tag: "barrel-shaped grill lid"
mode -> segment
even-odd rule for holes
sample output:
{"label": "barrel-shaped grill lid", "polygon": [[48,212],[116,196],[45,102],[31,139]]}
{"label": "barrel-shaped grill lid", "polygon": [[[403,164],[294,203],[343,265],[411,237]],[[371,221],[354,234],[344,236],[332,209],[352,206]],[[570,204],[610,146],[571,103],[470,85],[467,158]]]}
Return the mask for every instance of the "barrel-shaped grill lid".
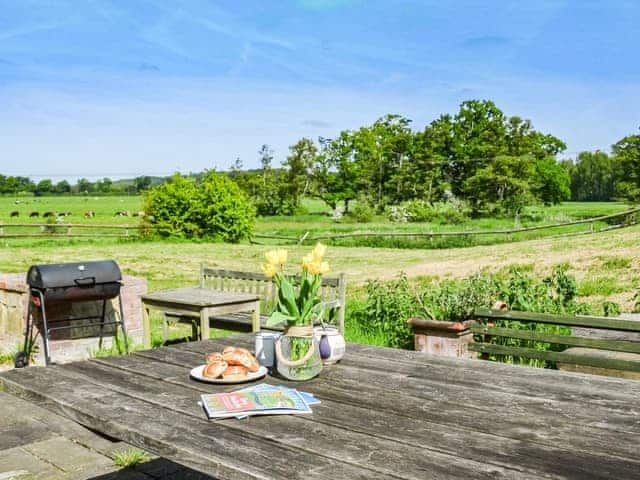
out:
{"label": "barrel-shaped grill lid", "polygon": [[105,260],[101,261],[97,261],[70,263],[34,265],[29,268],[26,281],[29,286],[33,288],[43,289],[50,288],[60,288],[76,286],[88,286],[98,284],[102,284],[120,282],[122,278],[121,272],[116,262],[112,260]]}

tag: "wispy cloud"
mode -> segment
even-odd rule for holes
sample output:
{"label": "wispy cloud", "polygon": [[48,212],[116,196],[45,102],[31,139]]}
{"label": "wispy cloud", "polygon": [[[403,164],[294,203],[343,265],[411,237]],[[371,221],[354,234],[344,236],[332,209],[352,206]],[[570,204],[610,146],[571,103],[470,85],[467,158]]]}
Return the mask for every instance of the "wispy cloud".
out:
{"label": "wispy cloud", "polygon": [[0,41],[8,40],[17,37],[26,36],[35,33],[61,28],[66,23],[59,21],[49,21],[51,22],[46,22],[24,25],[2,31],[0,31]]}
{"label": "wispy cloud", "polygon": [[482,36],[472,37],[465,40],[461,43],[465,47],[475,48],[496,47],[501,47],[509,45],[513,43],[511,39],[503,36],[491,35],[484,35]]}
{"label": "wispy cloud", "polygon": [[298,0],[299,5],[306,9],[320,11],[325,10],[329,10],[339,8],[347,5],[354,2],[351,0]]}
{"label": "wispy cloud", "polygon": [[332,124],[328,122],[320,120],[309,119],[307,120],[303,120],[301,123],[302,125],[307,126],[319,128],[328,128],[332,127]]}

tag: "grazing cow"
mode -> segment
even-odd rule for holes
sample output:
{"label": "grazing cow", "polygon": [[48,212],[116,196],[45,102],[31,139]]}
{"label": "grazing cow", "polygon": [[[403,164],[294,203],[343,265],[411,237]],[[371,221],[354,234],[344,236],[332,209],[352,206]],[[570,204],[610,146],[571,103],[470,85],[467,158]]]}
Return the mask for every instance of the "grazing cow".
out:
{"label": "grazing cow", "polygon": [[44,218],[52,217],[56,216],[55,212],[50,211],[46,211],[42,216]]}
{"label": "grazing cow", "polygon": [[116,217],[129,217],[130,215],[131,214],[127,211],[117,211],[115,214]]}
{"label": "grazing cow", "polygon": [[140,212],[135,212],[131,215],[134,217],[139,217],[141,218],[145,216],[145,212],[143,211],[138,211]]}
{"label": "grazing cow", "polygon": [[39,212],[37,211],[32,211],[29,215],[29,217],[39,217]]}
{"label": "grazing cow", "polygon": [[85,218],[94,218],[95,216],[95,212],[91,210],[87,211],[86,211],[84,215]]}
{"label": "grazing cow", "polygon": [[19,216],[19,212],[17,211],[13,211],[10,213],[10,217],[17,217]]}

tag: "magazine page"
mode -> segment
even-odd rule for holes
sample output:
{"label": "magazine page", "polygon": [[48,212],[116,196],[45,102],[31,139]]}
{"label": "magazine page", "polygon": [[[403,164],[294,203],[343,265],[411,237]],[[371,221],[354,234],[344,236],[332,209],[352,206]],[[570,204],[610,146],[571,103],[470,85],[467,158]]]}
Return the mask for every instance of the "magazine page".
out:
{"label": "magazine page", "polygon": [[294,390],[279,390],[255,391],[242,391],[214,394],[205,394],[201,396],[202,404],[209,418],[225,418],[239,416],[273,414],[294,414],[311,413],[311,410],[299,393]]}
{"label": "magazine page", "polygon": [[301,391],[294,389],[281,385],[272,385],[265,383],[260,384],[248,387],[239,391],[243,392],[250,391],[261,391],[284,390],[295,391],[302,397],[306,404],[310,406],[322,403],[312,394],[307,392]]}

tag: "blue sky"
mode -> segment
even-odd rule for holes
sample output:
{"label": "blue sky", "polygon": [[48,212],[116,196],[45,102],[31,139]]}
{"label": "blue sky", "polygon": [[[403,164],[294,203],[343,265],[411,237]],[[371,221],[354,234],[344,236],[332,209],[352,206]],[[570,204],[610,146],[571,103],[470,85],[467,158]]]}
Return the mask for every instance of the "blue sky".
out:
{"label": "blue sky", "polygon": [[592,1],[588,0],[483,1],[375,0],[0,0],[0,173],[54,178],[109,177],[196,171],[206,168],[227,169],[238,156],[247,168],[258,166],[257,150],[264,142],[274,147],[276,163],[285,158],[289,146],[302,137],[331,137],[341,130],[369,124],[386,112],[407,115],[419,129],[443,112],[455,112],[460,102],[470,98],[492,98],[507,114],[530,118],[537,128],[566,140],[569,152],[608,147],[624,135],[635,133],[640,125],[640,2],[629,0]]}

